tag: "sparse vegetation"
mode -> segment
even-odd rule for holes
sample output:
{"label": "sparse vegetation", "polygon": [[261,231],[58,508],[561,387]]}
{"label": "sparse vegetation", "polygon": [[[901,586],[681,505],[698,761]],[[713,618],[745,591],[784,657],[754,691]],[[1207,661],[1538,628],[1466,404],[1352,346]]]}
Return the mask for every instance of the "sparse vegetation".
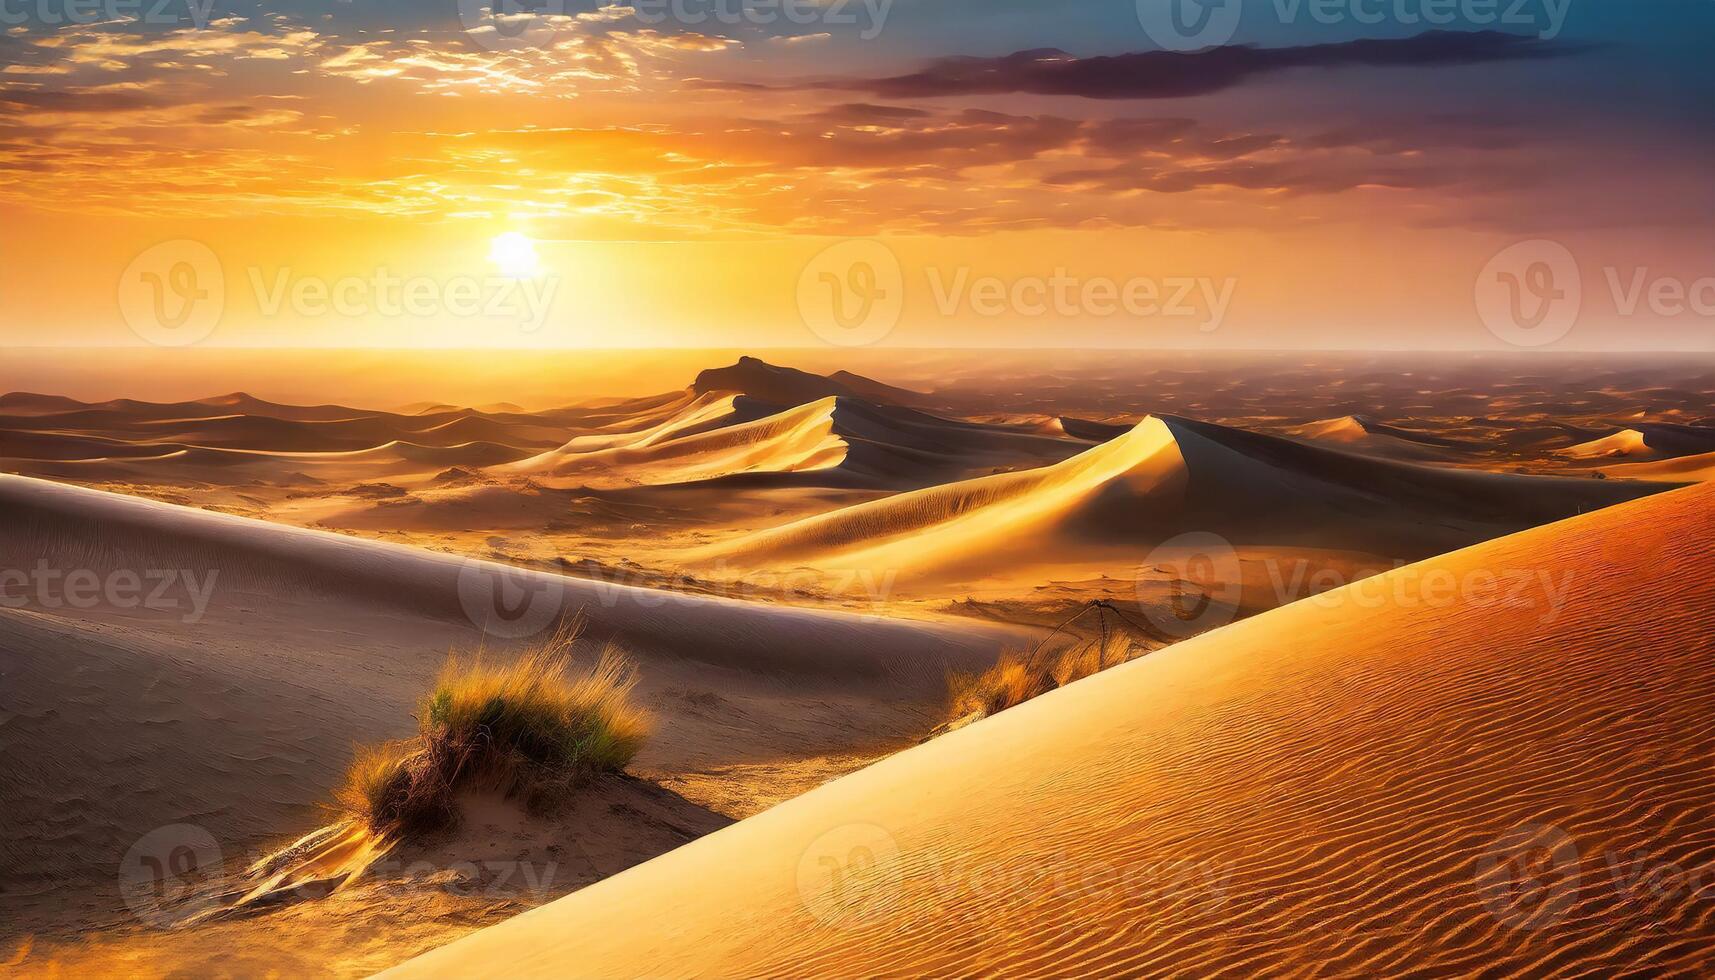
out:
{"label": "sparse vegetation", "polygon": [[1040,651],[1033,657],[1020,652],[1005,652],[995,665],[979,673],[952,673],[948,679],[949,697],[948,720],[939,730],[950,730],[989,716],[1148,652],[1146,648],[1123,636],[1112,636],[1105,642],[1085,641],[1054,652]]}
{"label": "sparse vegetation", "polygon": [[520,798],[533,809],[553,805],[589,776],[622,770],[640,749],[652,725],[647,715],[630,700],[637,672],[619,653],[609,648],[591,669],[574,674],[570,649],[581,629],[581,621],[561,630],[552,640],[506,663],[488,662],[480,650],[469,662],[451,658],[418,711],[419,734],[413,739],[360,749],[337,798],[340,807],[378,833],[404,835],[446,826],[457,819],[457,795],[464,790],[486,790]]}

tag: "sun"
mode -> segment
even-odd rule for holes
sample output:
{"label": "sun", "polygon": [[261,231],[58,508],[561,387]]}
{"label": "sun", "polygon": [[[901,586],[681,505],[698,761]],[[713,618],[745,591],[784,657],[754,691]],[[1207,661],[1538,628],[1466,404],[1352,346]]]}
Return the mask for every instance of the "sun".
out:
{"label": "sun", "polygon": [[539,265],[534,241],[525,234],[513,230],[496,236],[492,239],[488,259],[497,266],[503,275],[515,278],[531,278],[539,272]]}

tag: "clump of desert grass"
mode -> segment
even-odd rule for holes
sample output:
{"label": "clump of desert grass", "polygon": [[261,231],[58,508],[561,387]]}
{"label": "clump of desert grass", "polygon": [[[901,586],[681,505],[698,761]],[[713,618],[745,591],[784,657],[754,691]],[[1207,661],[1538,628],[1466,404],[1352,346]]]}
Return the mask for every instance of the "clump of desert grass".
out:
{"label": "clump of desert grass", "polygon": [[480,650],[468,659],[451,657],[417,711],[418,734],[410,739],[360,749],[335,800],[343,811],[381,836],[408,836],[447,827],[457,822],[459,794],[482,790],[518,799],[533,811],[551,810],[591,777],[623,770],[643,745],[652,726],[650,717],[632,702],[637,670],[611,646],[589,668],[574,670],[572,647],[583,625],[580,619],[560,629],[552,639],[509,660],[493,660]]}
{"label": "clump of desert grass", "polygon": [[1056,689],[1147,653],[1148,649],[1127,638],[1112,636],[1106,639],[1086,641],[1052,651],[1040,651],[1030,654],[1018,651],[1006,651],[992,667],[977,673],[952,672],[948,676],[948,697],[947,720],[936,732],[955,729],[1018,705]]}

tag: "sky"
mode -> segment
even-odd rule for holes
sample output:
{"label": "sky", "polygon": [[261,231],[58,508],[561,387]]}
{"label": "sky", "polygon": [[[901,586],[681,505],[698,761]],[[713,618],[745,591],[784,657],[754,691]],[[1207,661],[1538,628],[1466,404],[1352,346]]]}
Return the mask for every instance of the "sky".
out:
{"label": "sky", "polygon": [[646,0],[615,7],[574,0],[374,0],[0,0],[0,346],[722,347],[1086,347],[1715,350],[1715,63],[1715,2],[1690,0]]}

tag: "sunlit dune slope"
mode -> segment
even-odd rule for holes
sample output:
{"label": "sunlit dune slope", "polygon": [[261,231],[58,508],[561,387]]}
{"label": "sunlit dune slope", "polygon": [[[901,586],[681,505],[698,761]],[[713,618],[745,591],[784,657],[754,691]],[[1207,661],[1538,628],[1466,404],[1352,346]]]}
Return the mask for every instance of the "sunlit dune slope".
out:
{"label": "sunlit dune slope", "polygon": [[[1715,942],[1715,520],[1715,488],[1695,486],[1472,547],[1241,622],[1092,677],[872,766],[574,895],[405,964],[392,977],[679,976],[1361,976],[1705,974]],[[1474,585],[1515,571],[1564,583],[1561,591],[1492,592]]]}
{"label": "sunlit dune slope", "polygon": [[1624,464],[1601,468],[1601,472],[1609,478],[1671,482],[1697,482],[1715,480],[1715,451],[1655,461]]}
{"label": "sunlit dune slope", "polygon": [[1444,461],[1458,459],[1463,451],[1475,448],[1459,441],[1389,425],[1366,416],[1349,415],[1305,424],[1288,430],[1289,434],[1299,438],[1393,459],[1428,461]]}
{"label": "sunlit dune slope", "polygon": [[699,395],[679,413],[635,433],[575,437],[563,447],[508,466],[503,471],[547,477],[574,478],[591,485],[676,484],[737,477],[784,482],[784,474],[795,474],[797,483],[861,487],[921,487],[938,481],[1056,462],[1078,452],[1080,444],[1013,428],[943,419],[900,406],[877,404],[847,396],[829,396],[789,408],[767,405],[745,394],[711,392]]}
{"label": "sunlit dune slope", "polygon": [[691,560],[718,558],[896,569],[904,580],[1003,566],[1007,560],[1128,555],[1136,562],[1147,546],[1185,531],[1218,532],[1236,545],[1329,547],[1416,558],[1656,491],[1658,487],[1587,479],[1532,477],[1447,469],[1363,457],[1221,426],[1165,416],[1146,418],[1129,433],[1050,467],[969,480],[848,507],[693,554]]}
{"label": "sunlit dune slope", "polygon": [[1623,458],[1635,460],[1656,460],[1715,451],[1715,429],[1664,423],[1641,423],[1600,438],[1581,443],[1558,451],[1560,455],[1575,459],[1594,459]]}

